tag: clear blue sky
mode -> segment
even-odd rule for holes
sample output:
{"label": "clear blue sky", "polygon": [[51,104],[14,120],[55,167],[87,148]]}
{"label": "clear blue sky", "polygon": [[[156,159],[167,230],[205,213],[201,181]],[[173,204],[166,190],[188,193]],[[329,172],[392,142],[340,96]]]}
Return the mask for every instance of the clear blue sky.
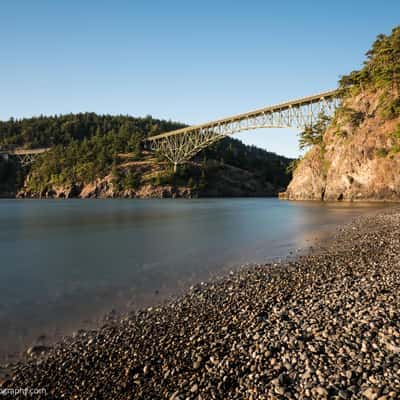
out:
{"label": "clear blue sky", "polygon": [[[36,0],[1,1],[0,15],[0,119],[90,111],[113,114],[148,115],[193,124],[333,88],[341,75],[361,66],[365,53],[378,33],[387,33],[400,22],[400,0],[339,0],[329,1],[305,0],[267,1],[203,0],[199,1],[149,0]],[[292,130],[261,130],[239,135],[242,140],[291,157],[298,154],[296,132]]]}

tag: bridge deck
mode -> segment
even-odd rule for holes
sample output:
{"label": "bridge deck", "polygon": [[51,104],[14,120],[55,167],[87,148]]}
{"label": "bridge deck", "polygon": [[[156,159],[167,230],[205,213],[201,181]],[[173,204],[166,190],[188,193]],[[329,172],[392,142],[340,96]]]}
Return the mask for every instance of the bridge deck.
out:
{"label": "bridge deck", "polygon": [[248,112],[208,122],[203,124],[191,126],[153,136],[147,138],[146,140],[149,141],[161,139],[166,137],[185,133],[193,130],[210,128],[220,124],[225,124],[250,118],[280,110],[284,110],[293,107],[302,106],[320,101],[323,97],[325,99],[337,97],[339,92],[336,88],[335,90],[326,91],[313,95],[281,103],[258,109]]}

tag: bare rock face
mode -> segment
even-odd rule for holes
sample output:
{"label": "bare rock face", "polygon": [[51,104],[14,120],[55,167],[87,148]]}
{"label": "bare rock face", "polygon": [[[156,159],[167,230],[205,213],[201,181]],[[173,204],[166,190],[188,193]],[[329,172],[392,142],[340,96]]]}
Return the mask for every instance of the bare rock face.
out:
{"label": "bare rock face", "polygon": [[54,186],[48,189],[44,189],[39,193],[30,191],[25,188],[21,190],[16,194],[16,198],[49,198],[47,199],[56,198],[60,199],[67,198],[73,198],[78,197],[82,189],[82,185],[67,185],[65,186]]}
{"label": "bare rock face", "polygon": [[294,177],[283,196],[282,197],[294,200],[308,200],[312,199],[319,200],[323,200],[325,191],[326,181],[324,175],[321,173],[323,161],[319,148],[314,148],[309,151],[306,157],[302,160],[296,169]]}
{"label": "bare rock face", "polygon": [[345,101],[341,111],[337,112],[333,122],[324,135],[322,144],[313,147],[303,158],[296,169],[292,180],[282,197],[294,200],[356,200],[395,201],[400,200],[400,164],[399,139],[394,134],[400,125],[400,118],[388,119],[383,116],[379,103],[383,93],[377,92],[360,94]]}
{"label": "bare rock face", "polygon": [[84,198],[110,198],[115,197],[115,191],[114,186],[112,183],[112,177],[109,175],[102,179],[98,179],[95,181],[88,184],[84,185],[77,197]]}

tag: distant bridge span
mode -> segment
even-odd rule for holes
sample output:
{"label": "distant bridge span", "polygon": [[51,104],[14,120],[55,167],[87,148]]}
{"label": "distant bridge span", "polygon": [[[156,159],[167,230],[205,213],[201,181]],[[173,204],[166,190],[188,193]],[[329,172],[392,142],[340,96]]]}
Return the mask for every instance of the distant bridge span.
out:
{"label": "distant bridge span", "polygon": [[14,149],[6,150],[0,150],[0,155],[3,159],[7,159],[11,156],[15,156],[18,160],[22,166],[26,166],[32,163],[36,158],[39,155],[50,150],[50,148],[40,148],[32,149],[16,148],[12,148]]}
{"label": "distant bridge span", "polygon": [[332,115],[339,101],[339,90],[331,90],[302,98],[282,103],[221,119],[164,133],[149,137],[145,141],[146,147],[161,154],[174,164],[175,171],[177,165],[187,161],[200,151],[205,148],[228,135],[243,131],[261,128],[295,128],[301,130],[314,124],[318,120],[318,115],[322,112],[328,115]]}

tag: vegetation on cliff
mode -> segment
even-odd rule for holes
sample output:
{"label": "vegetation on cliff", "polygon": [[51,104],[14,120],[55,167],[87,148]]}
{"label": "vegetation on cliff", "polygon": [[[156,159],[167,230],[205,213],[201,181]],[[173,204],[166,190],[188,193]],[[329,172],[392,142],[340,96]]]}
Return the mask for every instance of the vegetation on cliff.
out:
{"label": "vegetation on cliff", "polygon": [[[352,98],[366,91],[380,92],[379,105],[380,116],[384,119],[393,119],[400,116],[400,98],[399,94],[400,88],[400,25],[392,30],[391,35],[379,35],[369,51],[365,54],[367,58],[362,68],[342,77],[339,82],[339,86],[342,91],[344,99]],[[363,121],[366,115],[361,111],[356,111],[347,107],[343,107],[339,112],[347,116],[353,127],[358,127]]]}
{"label": "vegetation on cliff", "polygon": [[[29,171],[7,167],[0,169],[0,182],[7,182],[8,189],[13,182],[15,190],[20,189],[23,180],[16,178],[23,173],[28,174],[24,189],[33,195],[40,195],[58,187],[81,187],[111,175],[114,192],[136,191],[144,184],[155,186],[187,186],[195,194],[207,193],[207,188],[217,184],[224,171],[233,171],[226,166],[230,166],[249,172],[259,184],[257,192],[264,186],[270,191],[271,185],[277,190],[286,187],[290,178],[286,170],[290,160],[272,153],[253,147],[246,146],[237,140],[227,138],[206,149],[192,162],[181,168],[178,174],[174,174],[168,163],[163,163],[161,158],[156,159],[142,148],[142,142],[145,137],[184,126],[175,122],[154,119],[149,116],[145,118],[135,118],[128,116],[97,115],[93,113],[84,113],[58,116],[33,118],[0,122],[0,147],[14,146],[30,148],[41,147],[51,147],[51,151],[40,156]],[[163,165],[161,169],[155,165]],[[149,164],[145,169],[143,164]]]}
{"label": "vegetation on cliff", "polygon": [[[390,35],[380,34],[370,49],[366,54],[367,58],[362,69],[353,71],[349,74],[342,77],[339,82],[341,88],[345,92],[352,95],[356,92],[370,88],[385,88],[389,87],[394,91],[398,91],[400,87],[400,26],[393,29]],[[397,101],[397,106],[393,111],[400,111],[400,105]]]}
{"label": "vegetation on cliff", "polygon": [[[368,91],[369,92],[380,92],[379,104],[380,114],[383,119],[393,119],[400,116],[400,98],[399,94],[400,84],[400,27],[395,27],[389,36],[383,34],[379,35],[369,51],[366,54],[366,60],[363,67],[359,70],[355,70],[347,75],[342,76],[339,82],[339,87],[343,101],[342,106],[338,108],[333,123],[337,123],[340,118],[342,123],[344,118],[352,128],[357,128],[364,120],[366,116],[365,112],[351,108],[346,101]],[[306,128],[300,135],[299,145],[301,149],[323,144],[323,136],[327,129],[331,120],[327,115],[320,114],[319,119],[314,125]],[[347,133],[344,131],[337,131],[338,134],[346,137]],[[400,126],[393,135],[400,136]]]}
{"label": "vegetation on cliff", "polygon": [[[367,93],[378,95],[377,111],[382,121],[393,120],[400,118],[400,26],[393,29],[390,35],[380,34],[375,41],[370,49],[366,54],[367,58],[362,68],[342,77],[339,82],[340,87],[344,99],[342,107],[338,110],[335,121],[337,125],[340,118],[348,123],[353,131],[360,127],[361,124],[369,117],[366,111],[349,107],[350,100]],[[389,135],[393,141],[393,150],[395,154],[399,151],[400,125],[397,125],[395,129]],[[377,149],[377,154],[390,154],[384,148]],[[337,134],[347,137],[349,133],[344,130],[338,130]]]}

